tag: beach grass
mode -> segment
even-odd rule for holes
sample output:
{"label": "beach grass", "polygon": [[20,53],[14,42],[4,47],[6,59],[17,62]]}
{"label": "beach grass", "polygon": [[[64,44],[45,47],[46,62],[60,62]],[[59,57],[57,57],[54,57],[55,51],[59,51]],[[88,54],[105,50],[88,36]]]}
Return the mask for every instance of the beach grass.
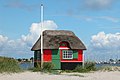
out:
{"label": "beach grass", "polygon": [[6,57],[1,57],[0,55],[0,73],[4,73],[5,72],[9,73],[20,72],[22,71],[18,63],[15,59]]}
{"label": "beach grass", "polygon": [[80,65],[79,65],[72,71],[76,72],[85,73],[85,72],[96,71],[95,63],[93,62],[87,61],[86,63],[85,61],[84,67]]}
{"label": "beach grass", "polygon": [[97,69],[100,71],[120,71],[120,67],[118,66],[101,66],[101,67]]}
{"label": "beach grass", "polygon": [[33,68],[27,69],[32,71],[35,72],[40,72],[38,71],[43,72],[51,72],[51,71],[54,66],[55,65],[51,62],[44,62],[43,65],[43,69],[41,69],[41,67],[39,63],[37,63],[37,66]]}
{"label": "beach grass", "polygon": [[75,69],[71,70],[62,70],[61,73],[67,72],[68,73],[78,72],[81,73],[86,73],[92,71],[96,71],[97,69],[94,62],[88,61],[86,61],[84,65],[84,67],[81,65],[77,65]]}

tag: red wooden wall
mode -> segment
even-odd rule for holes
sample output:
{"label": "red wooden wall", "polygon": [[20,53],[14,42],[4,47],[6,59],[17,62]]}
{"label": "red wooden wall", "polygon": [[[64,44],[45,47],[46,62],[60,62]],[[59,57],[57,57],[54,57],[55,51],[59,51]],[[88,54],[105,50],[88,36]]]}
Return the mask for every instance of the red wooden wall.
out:
{"label": "red wooden wall", "polygon": [[[78,50],[78,58],[76,59],[72,59],[66,60],[68,59],[62,59],[62,50],[64,49],[60,50],[60,56],[61,62],[82,62],[83,58],[83,57],[82,53],[83,55],[83,50]],[[49,49],[45,50],[44,49],[43,60],[46,62],[51,62],[52,60],[52,50],[47,50]]]}
{"label": "red wooden wall", "polygon": [[52,61],[52,51],[48,49],[46,49],[45,51],[44,49],[43,58],[43,59],[45,62]]}

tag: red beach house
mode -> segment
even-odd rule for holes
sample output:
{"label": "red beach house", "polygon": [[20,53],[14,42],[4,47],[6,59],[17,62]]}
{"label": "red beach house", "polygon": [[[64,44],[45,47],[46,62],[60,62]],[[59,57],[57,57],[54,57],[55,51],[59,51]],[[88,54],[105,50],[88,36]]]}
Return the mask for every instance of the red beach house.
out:
{"label": "red beach house", "polygon": [[[45,30],[43,33],[43,61],[46,62],[51,62],[55,65],[53,69],[73,69],[78,65],[82,65],[83,59],[83,50],[86,50],[86,48],[84,44],[82,42],[72,31],[62,30]],[[38,64],[36,63],[41,61],[41,53],[40,48],[41,50],[40,43],[41,45],[40,37],[35,44],[33,46],[31,50],[34,51],[34,66],[35,66]]]}

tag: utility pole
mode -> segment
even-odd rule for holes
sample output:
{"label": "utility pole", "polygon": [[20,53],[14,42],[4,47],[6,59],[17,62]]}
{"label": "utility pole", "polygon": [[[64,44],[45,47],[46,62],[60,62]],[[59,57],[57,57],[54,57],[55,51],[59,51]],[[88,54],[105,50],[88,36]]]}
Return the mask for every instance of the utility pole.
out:
{"label": "utility pole", "polygon": [[41,69],[43,69],[43,30],[42,29],[44,25],[43,24],[43,11],[44,13],[43,8],[43,4],[41,4]]}

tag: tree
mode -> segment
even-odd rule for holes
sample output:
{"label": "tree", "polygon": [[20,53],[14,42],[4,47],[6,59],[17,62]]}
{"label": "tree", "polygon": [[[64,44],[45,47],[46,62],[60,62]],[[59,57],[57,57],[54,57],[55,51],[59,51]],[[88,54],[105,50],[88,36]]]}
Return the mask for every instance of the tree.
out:
{"label": "tree", "polygon": [[114,60],[113,59],[109,59],[110,62],[114,62]]}
{"label": "tree", "polygon": [[26,62],[28,62],[28,59],[25,59]]}
{"label": "tree", "polygon": [[16,59],[20,62],[23,60],[19,58],[20,59]]}

